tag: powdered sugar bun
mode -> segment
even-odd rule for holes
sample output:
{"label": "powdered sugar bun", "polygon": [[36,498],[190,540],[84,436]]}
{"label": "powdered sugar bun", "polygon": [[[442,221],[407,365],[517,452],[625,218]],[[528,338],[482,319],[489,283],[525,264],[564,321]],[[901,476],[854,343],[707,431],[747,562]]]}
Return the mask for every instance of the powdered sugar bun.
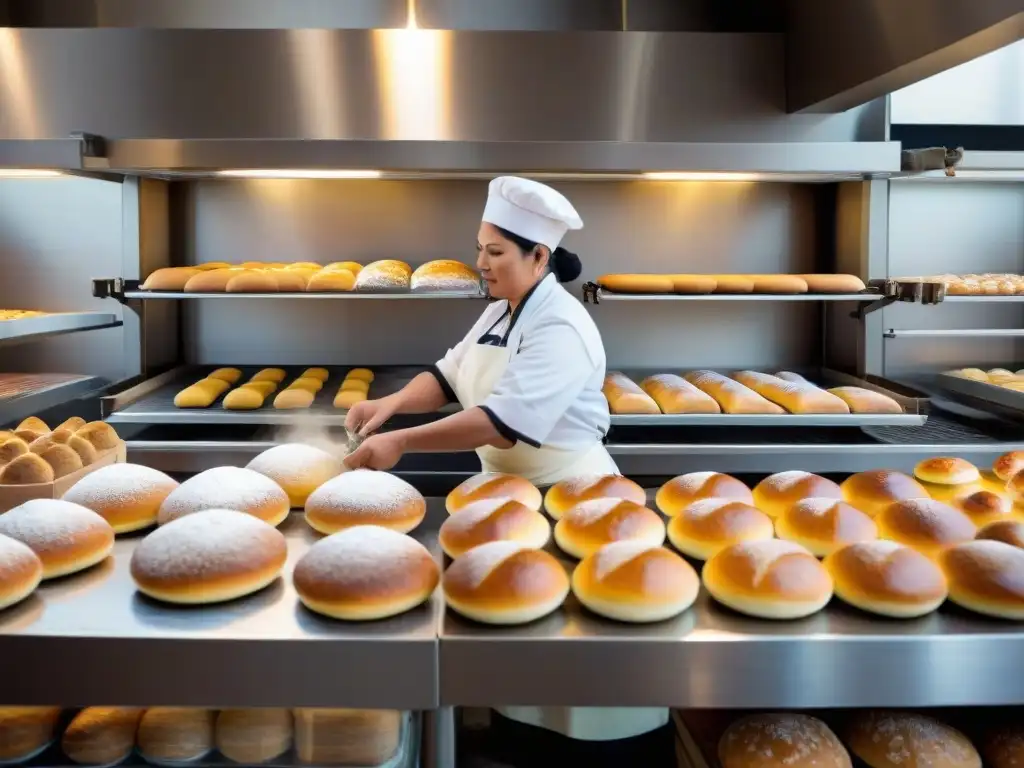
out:
{"label": "powdered sugar bun", "polygon": [[993,463],[992,470],[996,477],[1004,482],[1009,480],[1014,476],[1024,470],[1024,451],[1012,451],[1002,455]]}
{"label": "powdered sugar bun", "polygon": [[311,527],[321,533],[333,534],[346,528],[363,525],[376,525],[402,533],[412,531],[421,523],[426,511],[426,500],[414,487],[397,476],[381,471],[358,469],[340,474],[315,490],[305,503],[305,519]]}
{"label": "powdered sugar bun", "polygon": [[550,487],[544,499],[544,506],[547,513],[556,520],[560,519],[565,512],[580,502],[601,498],[622,498],[644,506],[646,502],[646,495],[642,487],[625,477],[618,475],[588,475],[563,480]]}
{"label": "powdered sugar bun", "polygon": [[165,602],[181,604],[205,604],[232,600],[263,589],[277,578],[287,558],[287,546],[283,535],[268,524],[247,513],[226,509],[208,509],[174,519],[146,536],[134,550],[131,560],[131,574],[139,590],[150,597]]}
{"label": "powdered sugar bun", "polygon": [[41,560],[29,546],[5,535],[0,535],[0,610],[15,604],[28,597],[40,583],[43,573],[43,565]]}
{"label": "powdered sugar bun", "polygon": [[1020,548],[1024,549],[1024,522],[1013,519],[993,521],[985,525],[977,532],[976,540],[996,540]]}
{"label": "powdered sugar bun", "polygon": [[448,557],[456,558],[475,547],[491,541],[514,541],[534,549],[542,549],[550,539],[551,529],[547,519],[540,513],[513,499],[507,498],[490,498],[470,503],[448,517],[441,526],[438,540]]}
{"label": "powdered sugar bun", "polygon": [[115,533],[124,533],[138,530],[155,524],[161,504],[178,486],[178,482],[162,472],[142,465],[125,463],[105,466],[85,476],[71,487],[63,497],[65,501],[78,504],[94,511],[110,523]]}
{"label": "powdered sugar bun", "polygon": [[655,502],[659,510],[667,516],[675,516],[698,500],[712,498],[729,499],[753,505],[753,497],[749,487],[730,475],[716,472],[693,472],[678,476],[662,485],[657,492]]}
{"label": "powdered sugar bun", "polygon": [[851,762],[849,755],[839,739],[823,721],[810,716],[793,713],[767,713],[747,716],[732,723],[721,736],[718,746],[718,757],[721,768],[850,768]]}
{"label": "powdered sugar bun", "polygon": [[234,467],[216,467],[200,473],[187,480],[169,494],[161,505],[158,515],[158,524],[163,525],[195,512],[211,509],[231,509],[246,513],[275,526],[280,524],[288,515],[290,504],[287,494],[272,480],[250,469]]}
{"label": "powdered sugar bun", "polygon": [[299,443],[290,443],[273,447],[263,452],[250,461],[246,468],[268,477],[280,486],[288,496],[292,508],[302,508],[311,493],[330,479],[340,474],[342,470],[342,464],[340,460],[328,452],[316,447]]}
{"label": "powdered sugar bun", "polygon": [[876,519],[881,538],[899,542],[916,549],[926,555],[933,556],[945,547],[972,540],[977,532],[976,526],[964,513],[948,505],[932,499],[912,499],[891,503]]}
{"label": "powdered sugar bun", "polygon": [[825,558],[824,564],[834,581],[836,596],[845,602],[864,611],[894,618],[914,618],[933,612],[945,601],[948,593],[947,581],[942,571],[933,560],[911,548],[893,541],[876,540],[853,544],[837,550]]}
{"label": "powdered sugar bun", "polygon": [[397,260],[379,260],[366,265],[356,277],[355,290],[365,292],[400,292],[409,290],[412,271],[408,264]]}
{"label": "powdered sugar bun", "polygon": [[673,546],[682,553],[697,560],[707,560],[720,550],[737,542],[770,539],[774,537],[772,520],[765,514],[748,503],[728,498],[704,498],[694,502],[670,519],[668,526],[668,537]]}
{"label": "powdered sugar bun", "polygon": [[107,521],[89,509],[67,501],[50,499],[33,499],[0,515],[0,533],[23,543],[33,550],[42,562],[44,580],[72,574],[88,568],[104,560],[113,551],[114,531]]}
{"label": "powdered sugar bun", "polygon": [[299,561],[295,568],[293,581],[300,600],[310,610],[336,619],[357,621],[382,619],[408,611],[426,601],[434,591],[440,579],[438,565],[423,545],[405,534],[377,526],[361,525],[347,528],[315,543]]}
{"label": "powdered sugar bun", "polygon": [[1024,550],[1001,541],[987,540],[976,540],[951,547],[940,553],[938,561],[949,582],[949,597],[956,604],[970,611],[993,617],[1015,620],[1024,620]]}
{"label": "powdered sugar bun", "polygon": [[753,502],[756,507],[773,518],[777,518],[799,501],[809,498],[825,498],[837,500],[842,499],[842,492],[839,485],[832,481],[808,472],[796,470],[776,473],[762,480],[753,490]]}
{"label": "powdered sugar bun", "polygon": [[561,606],[569,591],[569,579],[562,565],[546,551],[530,549],[517,542],[496,541],[477,546],[455,560],[443,575],[443,587],[447,605],[462,616],[487,624],[507,625],[528,623],[549,614]]}
{"label": "powdered sugar bun", "polygon": [[929,497],[927,490],[913,478],[902,473],[888,470],[872,470],[855,474],[846,479],[841,485],[844,500],[873,518],[895,501],[925,498]]}
{"label": "powdered sugar bun", "polygon": [[846,740],[852,752],[870,768],[907,768],[911,766],[953,768],[982,768],[980,756],[969,740],[957,730],[929,716],[917,713],[875,710],[857,712],[847,727]]}
{"label": "powdered sugar bun", "polygon": [[452,260],[434,260],[426,263],[417,268],[411,275],[410,282],[412,292],[456,292],[479,293],[481,290],[479,273],[464,263]]}
{"label": "powdered sugar bun", "polygon": [[542,505],[542,495],[534,485],[524,478],[514,475],[498,473],[481,473],[468,479],[455,488],[446,499],[446,510],[451,514],[463,508],[467,505],[482,499],[509,498],[520,502],[532,510],[539,511]]}
{"label": "powdered sugar bun", "polygon": [[610,543],[618,541],[635,541],[659,548],[665,540],[665,527],[660,517],[653,511],[628,500],[612,498],[603,498],[581,502],[568,510],[555,524],[554,535],[556,543],[563,552],[578,559],[584,558]]}
{"label": "powdered sugar bun", "polygon": [[808,498],[798,502],[785,511],[775,522],[776,536],[800,544],[819,557],[824,557],[850,544],[878,539],[878,526],[870,517],[846,502],[830,498]]}
{"label": "powdered sugar bun", "polygon": [[955,498],[950,504],[966,515],[978,526],[982,526],[992,522],[1007,518],[1013,514],[1013,504],[1006,496],[986,490],[978,490],[967,495]]}

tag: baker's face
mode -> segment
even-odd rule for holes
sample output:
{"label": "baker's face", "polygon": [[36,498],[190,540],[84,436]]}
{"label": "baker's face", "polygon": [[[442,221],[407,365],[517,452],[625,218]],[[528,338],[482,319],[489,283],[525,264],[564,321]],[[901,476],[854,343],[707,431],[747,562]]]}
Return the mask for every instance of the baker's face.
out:
{"label": "baker's face", "polygon": [[528,292],[541,276],[546,266],[547,260],[546,249],[539,247],[539,254],[524,253],[517,244],[506,238],[491,224],[482,222],[478,232],[477,255],[477,265],[492,297],[516,301]]}

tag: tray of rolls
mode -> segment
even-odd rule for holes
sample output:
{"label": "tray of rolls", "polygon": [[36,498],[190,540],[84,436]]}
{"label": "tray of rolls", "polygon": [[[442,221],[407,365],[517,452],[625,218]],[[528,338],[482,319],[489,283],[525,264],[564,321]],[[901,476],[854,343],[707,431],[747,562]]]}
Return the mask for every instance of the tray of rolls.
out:
{"label": "tray of rolls", "polygon": [[757,297],[812,296],[816,297],[843,296],[863,293],[869,299],[874,292],[868,292],[864,282],[857,276],[845,274],[605,274],[584,286],[584,299],[589,294],[597,302],[603,299],[655,297],[669,298],[706,296]]}
{"label": "tray of rolls", "polygon": [[876,377],[864,379],[828,369],[807,372],[738,370],[723,372],[707,370],[673,371],[608,371],[603,390],[608,401],[613,426],[701,426],[716,425],[743,426],[826,426],[921,425],[927,420],[927,399],[919,393]]}
{"label": "tray of rolls", "polygon": [[937,382],[944,390],[989,404],[994,404],[1024,414],[1024,365],[1017,364],[987,369],[972,367],[949,370],[938,375]]}

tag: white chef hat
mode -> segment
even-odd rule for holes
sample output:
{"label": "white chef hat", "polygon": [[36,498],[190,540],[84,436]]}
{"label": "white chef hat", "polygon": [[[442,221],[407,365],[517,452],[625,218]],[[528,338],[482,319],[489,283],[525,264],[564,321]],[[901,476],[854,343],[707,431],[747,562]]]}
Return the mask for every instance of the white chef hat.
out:
{"label": "white chef hat", "polygon": [[575,209],[566,197],[547,185],[528,179],[511,176],[493,178],[489,185],[488,196],[482,220],[527,239],[545,245],[553,252],[569,229],[576,230],[583,228],[583,222]]}

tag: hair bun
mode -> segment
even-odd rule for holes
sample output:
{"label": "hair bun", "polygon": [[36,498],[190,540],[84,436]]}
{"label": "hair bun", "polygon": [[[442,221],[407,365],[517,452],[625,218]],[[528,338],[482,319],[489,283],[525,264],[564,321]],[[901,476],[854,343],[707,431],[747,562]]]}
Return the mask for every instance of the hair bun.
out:
{"label": "hair bun", "polygon": [[581,261],[577,255],[560,246],[554,250],[551,258],[552,264],[552,269],[559,283],[564,283],[571,282],[577,279],[580,275],[582,271],[582,266]]}

